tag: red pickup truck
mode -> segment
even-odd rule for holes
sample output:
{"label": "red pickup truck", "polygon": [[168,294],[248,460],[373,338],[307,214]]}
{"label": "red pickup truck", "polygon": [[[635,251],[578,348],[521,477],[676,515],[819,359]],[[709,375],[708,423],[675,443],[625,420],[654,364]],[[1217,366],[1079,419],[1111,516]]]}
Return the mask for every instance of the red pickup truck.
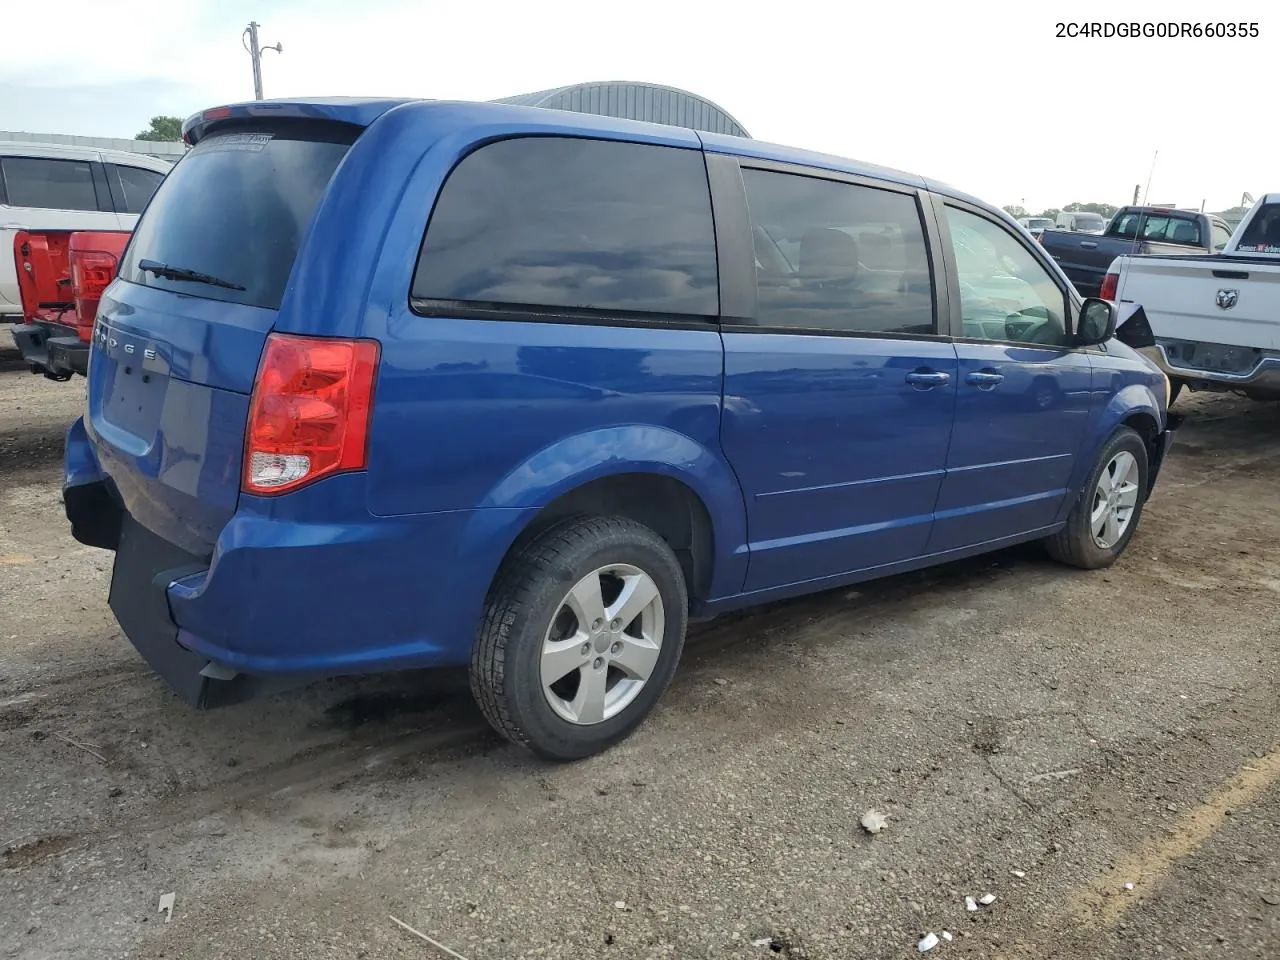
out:
{"label": "red pickup truck", "polygon": [[12,333],[25,363],[34,372],[59,381],[69,380],[75,373],[86,375],[92,333],[100,297],[116,275],[118,264],[130,236],[128,231],[19,231],[14,238],[14,250],[24,321]]}

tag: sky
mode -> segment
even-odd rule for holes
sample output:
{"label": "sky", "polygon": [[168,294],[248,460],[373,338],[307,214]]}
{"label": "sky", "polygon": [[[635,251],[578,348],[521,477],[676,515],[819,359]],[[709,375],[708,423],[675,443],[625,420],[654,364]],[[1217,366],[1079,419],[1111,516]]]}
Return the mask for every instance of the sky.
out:
{"label": "sky", "polygon": [[[185,0],[161,5],[152,0],[57,0],[56,4],[21,4],[16,24],[7,16],[4,58],[0,58],[0,130],[128,137],[145,128],[153,114],[180,115],[253,97],[251,65],[240,34],[251,18],[260,21],[262,44],[283,43],[284,52],[263,54],[266,97],[366,95],[485,100],[585,81],[624,80],[655,82],[696,92],[728,110],[754,137],[891,166],[940,180],[999,205],[1021,204],[1034,213],[1074,201],[1127,204],[1138,184],[1149,201],[1218,210],[1239,204],[1242,193],[1280,192],[1280,127],[1274,116],[1274,64],[1280,56],[1280,7],[1271,0],[1235,0],[1229,5],[1173,0],[1055,4],[977,0],[962,3],[806,0],[721,4],[689,0],[435,3],[418,0]],[[1058,22],[1254,22],[1258,38],[1057,38]]]}

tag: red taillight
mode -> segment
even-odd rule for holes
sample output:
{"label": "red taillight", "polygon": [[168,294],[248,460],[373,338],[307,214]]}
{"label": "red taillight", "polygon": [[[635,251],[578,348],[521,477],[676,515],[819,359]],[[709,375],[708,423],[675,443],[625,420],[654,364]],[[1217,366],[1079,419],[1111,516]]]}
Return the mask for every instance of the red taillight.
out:
{"label": "red taillight", "polygon": [[117,271],[117,258],[110,253],[97,251],[81,251],[73,249],[71,255],[72,286],[76,309],[77,327],[82,341],[90,340],[98,306],[104,292],[114,279]]}
{"label": "red taillight", "polygon": [[379,347],[374,341],[325,339],[278,334],[269,335],[251,399],[246,436],[242,491],[265,496],[287,492],[332,473],[364,469],[367,463],[367,436]]}
{"label": "red taillight", "polygon": [[1118,272],[1108,272],[1104,277],[1100,290],[1099,297],[1104,300],[1115,301],[1118,288]]}

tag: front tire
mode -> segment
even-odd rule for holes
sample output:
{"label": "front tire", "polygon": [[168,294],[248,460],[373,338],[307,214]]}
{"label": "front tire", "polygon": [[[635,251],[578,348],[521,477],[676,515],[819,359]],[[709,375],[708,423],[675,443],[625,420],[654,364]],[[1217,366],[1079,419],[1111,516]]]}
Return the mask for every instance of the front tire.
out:
{"label": "front tire", "polygon": [[1148,460],[1146,446],[1138,433],[1129,427],[1120,427],[1103,446],[1097,462],[1063,529],[1046,540],[1046,547],[1053,558],[1063,563],[1084,569],[1098,569],[1111,565],[1125,549],[1136,531],[1148,488]]}
{"label": "front tire", "polygon": [[491,725],[502,735],[547,759],[566,761],[591,756],[624,739],[643,721],[667,687],[680,657],[687,624],[688,594],[681,566],[668,544],[648,527],[625,518],[595,517],[566,521],[542,533],[508,559],[491,590],[469,671],[473,695]]}

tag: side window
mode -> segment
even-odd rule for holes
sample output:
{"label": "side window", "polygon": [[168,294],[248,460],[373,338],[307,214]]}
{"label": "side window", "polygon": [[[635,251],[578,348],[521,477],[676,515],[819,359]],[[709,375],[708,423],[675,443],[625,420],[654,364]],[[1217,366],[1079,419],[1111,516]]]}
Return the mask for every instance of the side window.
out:
{"label": "side window", "polygon": [[1214,222],[1211,227],[1213,249],[1216,253],[1224,250],[1230,240],[1231,232],[1224,226]]}
{"label": "side window", "polygon": [[121,212],[129,214],[141,214],[163,179],[164,175],[155,171],[131,166],[117,165],[116,169],[125,203],[125,208]]}
{"label": "side window", "polygon": [[413,298],[592,310],[713,316],[718,313],[718,285],[713,222],[705,164],[700,151],[622,142],[528,136],[490,143],[464,158],[445,181],[428,226],[412,288]]}
{"label": "side window", "polygon": [[742,171],[755,244],[757,287],[756,321],[760,326],[842,332],[929,335],[935,333],[933,289],[927,249],[917,200],[907,194],[807,176],[746,169]]}
{"label": "side window", "polygon": [[1067,345],[1065,294],[1049,273],[1013,235],[995,222],[947,205],[946,215],[956,260],[964,337],[1054,346]]}
{"label": "side window", "polygon": [[98,203],[93,181],[92,165],[88,162],[32,157],[5,157],[0,162],[0,170],[3,174],[8,202],[11,206],[63,210],[98,211]]}

